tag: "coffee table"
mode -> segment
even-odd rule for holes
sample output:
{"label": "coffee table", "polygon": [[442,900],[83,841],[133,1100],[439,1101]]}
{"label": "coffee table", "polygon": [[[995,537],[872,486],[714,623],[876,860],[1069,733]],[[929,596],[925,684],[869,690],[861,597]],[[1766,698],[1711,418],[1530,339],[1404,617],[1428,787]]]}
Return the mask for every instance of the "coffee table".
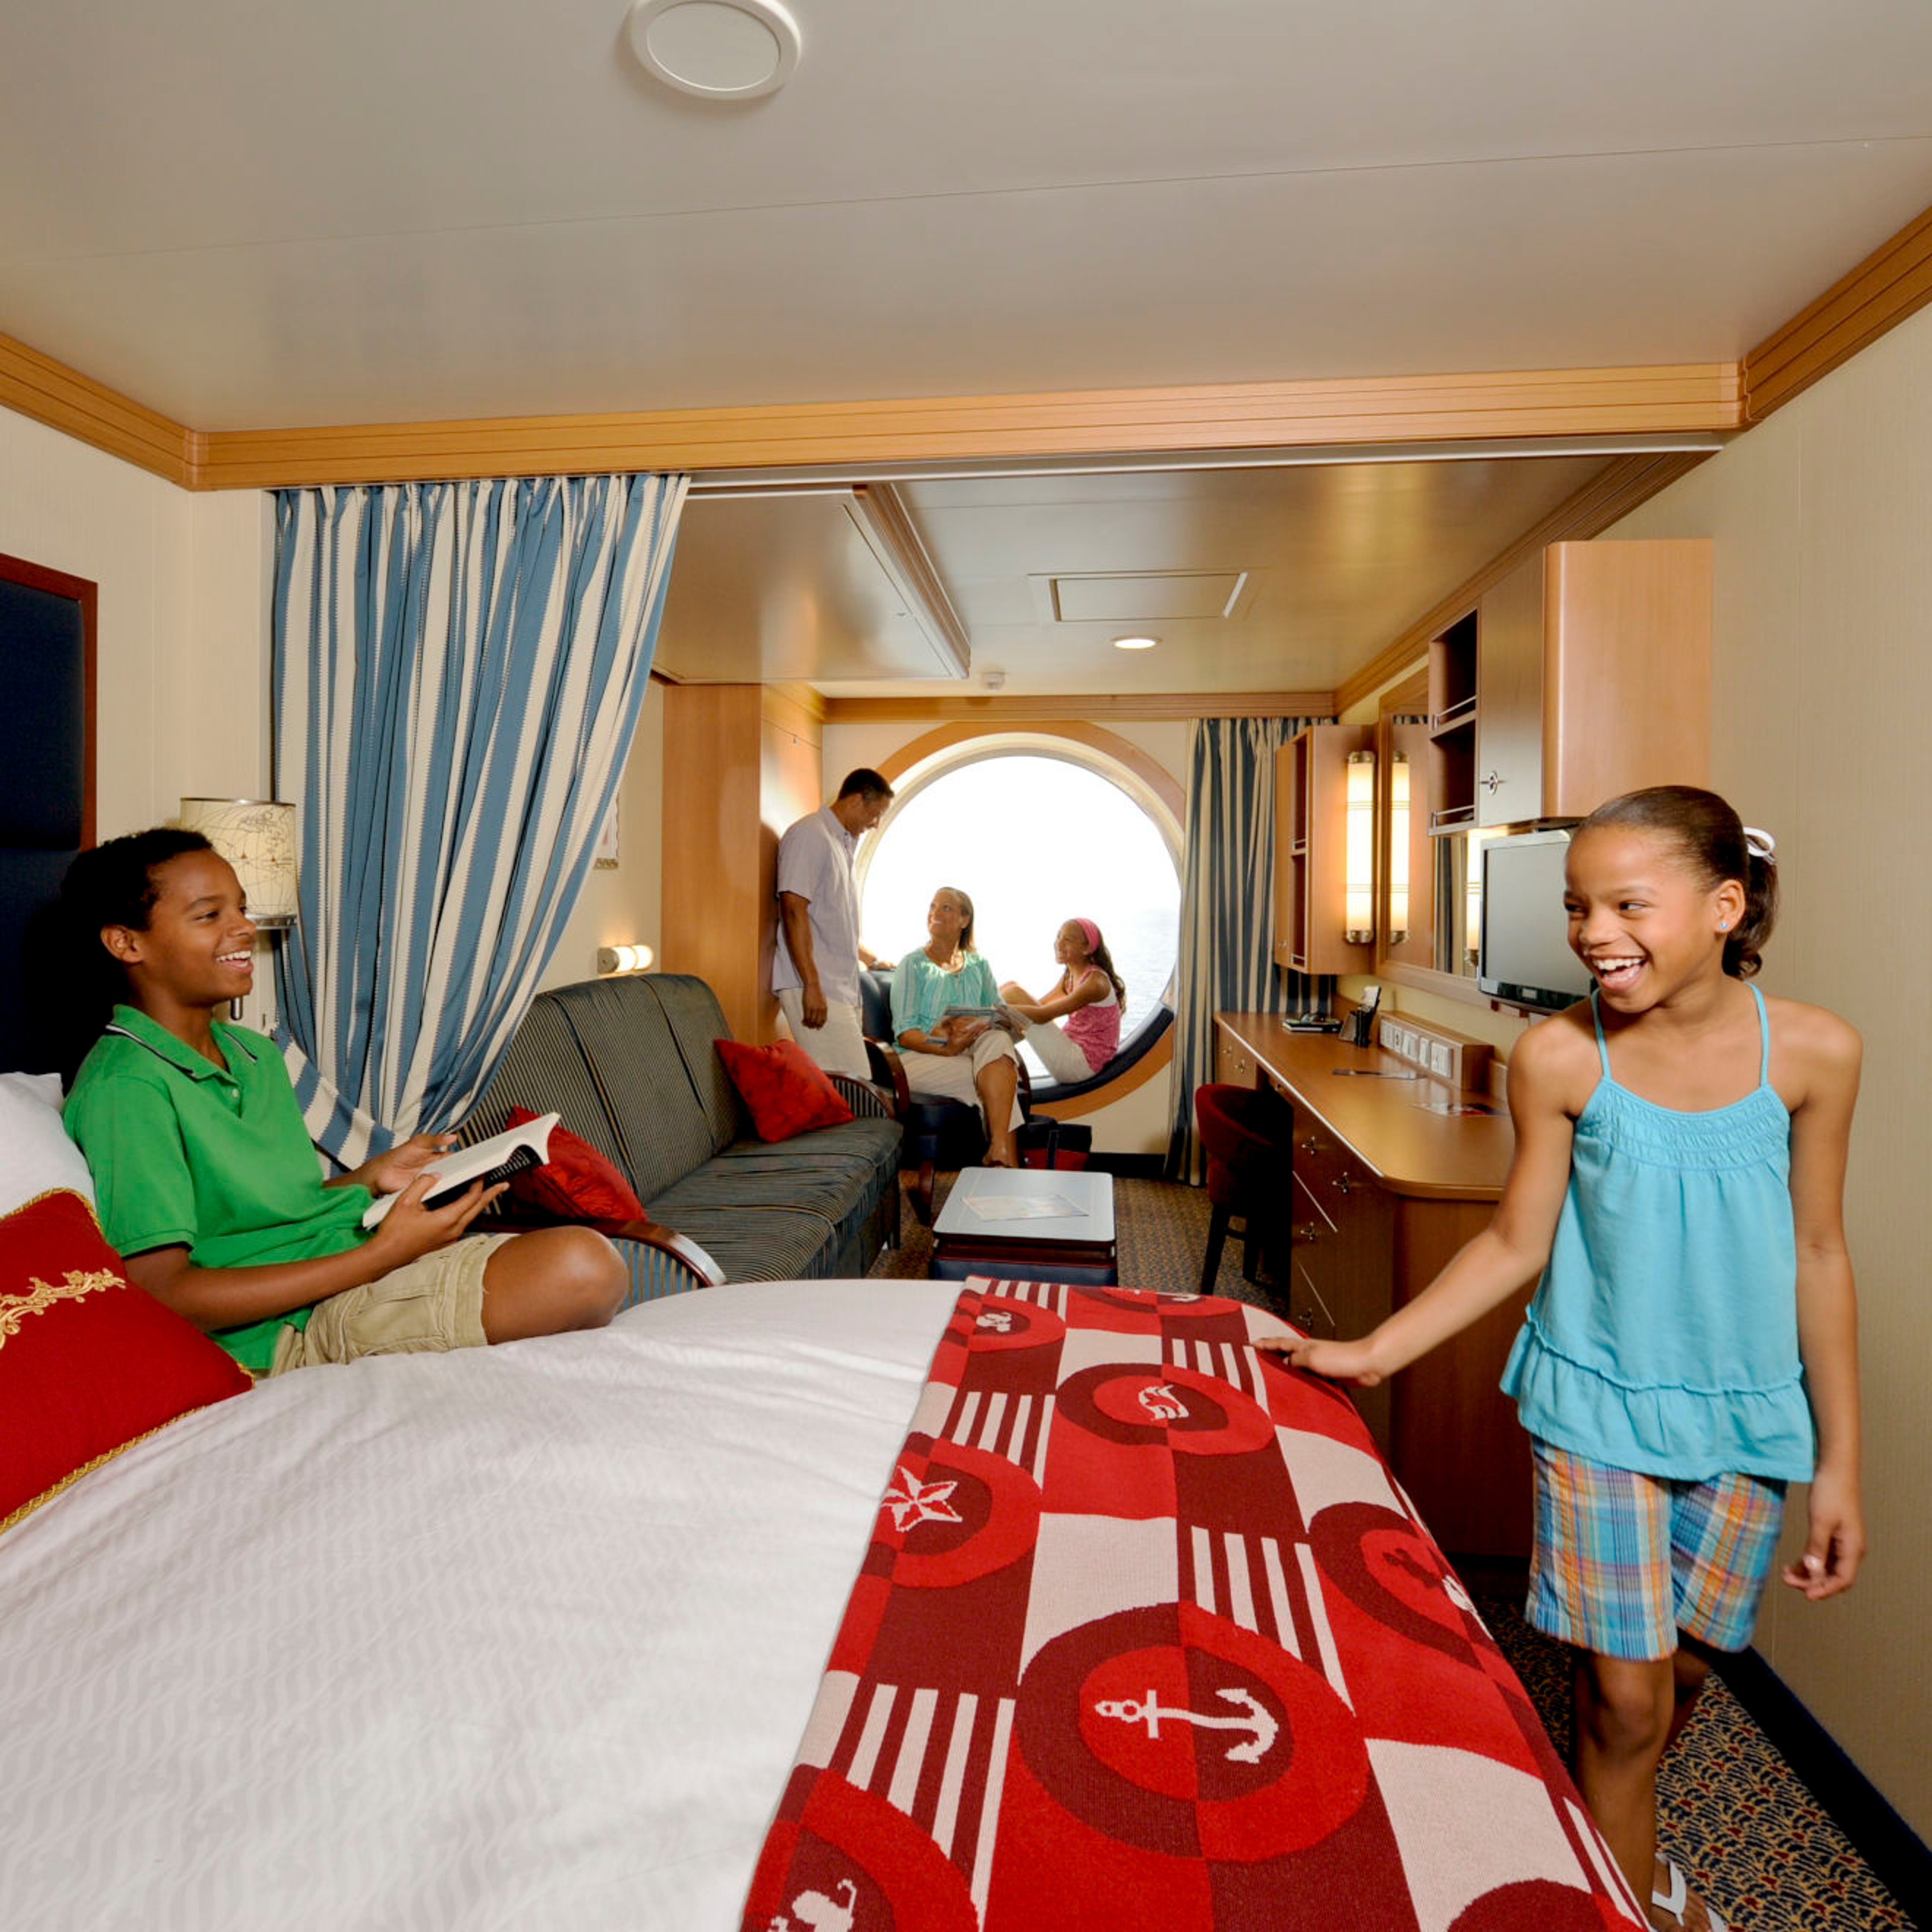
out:
{"label": "coffee table", "polygon": [[1009,1280],[1048,1280],[1089,1286],[1113,1285],[1118,1281],[1112,1175],[1085,1170],[970,1168],[962,1171],[934,1225],[934,1246],[928,1274],[935,1279],[958,1280],[974,1274]]}

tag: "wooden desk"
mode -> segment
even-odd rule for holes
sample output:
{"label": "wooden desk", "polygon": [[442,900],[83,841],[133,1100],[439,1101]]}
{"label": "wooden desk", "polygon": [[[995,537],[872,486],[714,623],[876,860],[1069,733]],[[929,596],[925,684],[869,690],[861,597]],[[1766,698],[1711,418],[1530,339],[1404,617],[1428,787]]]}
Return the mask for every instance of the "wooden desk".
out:
{"label": "wooden desk", "polygon": [[[1486,1099],[1424,1078],[1404,1080],[1337,1076],[1338,1067],[1395,1073],[1415,1070],[1379,1048],[1354,1048],[1331,1035],[1291,1033],[1277,1015],[1218,1013],[1216,1078],[1240,1084],[1271,1084],[1295,1108],[1287,1314],[1310,1334],[1348,1337],[1362,1334],[1425,1287],[1458,1250],[1486,1225],[1514,1154],[1514,1135],[1506,1113],[1465,1117],[1430,1112],[1429,1107]],[[1497,1382],[1528,1294],[1528,1289],[1378,1389],[1353,1391],[1364,1416],[1426,1522],[1446,1549],[1462,1554],[1523,1557],[1530,1546],[1531,1524],[1528,1440]]]}

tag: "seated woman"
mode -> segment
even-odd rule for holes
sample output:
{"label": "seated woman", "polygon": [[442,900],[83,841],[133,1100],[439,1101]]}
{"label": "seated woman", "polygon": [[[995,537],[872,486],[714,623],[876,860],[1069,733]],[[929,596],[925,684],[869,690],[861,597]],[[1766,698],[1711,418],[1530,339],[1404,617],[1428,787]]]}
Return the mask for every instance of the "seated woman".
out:
{"label": "seated woman", "polygon": [[902,958],[892,976],[891,1000],[896,1036],[910,1087],[916,1093],[943,1095],[978,1105],[990,1141],[986,1165],[1010,1167],[1018,1163],[1015,1133],[1023,1118],[1017,1101],[1018,1060],[1013,1039],[1006,1028],[988,1018],[944,1017],[949,1006],[995,1006],[998,1002],[992,969],[973,946],[974,906],[969,896],[954,887],[941,887],[928,907],[927,945]]}
{"label": "seated woman", "polygon": [[[1024,1036],[1055,1080],[1070,1084],[1085,1080],[1106,1066],[1118,1052],[1125,985],[1116,971],[1099,927],[1090,920],[1076,917],[1064,922],[1056,937],[1054,953],[1063,970],[1046,998],[1039,1000],[1016,982],[1000,988],[1000,996],[1008,1007],[1024,1022]],[[1064,1028],[1053,1023],[1064,1018]]]}

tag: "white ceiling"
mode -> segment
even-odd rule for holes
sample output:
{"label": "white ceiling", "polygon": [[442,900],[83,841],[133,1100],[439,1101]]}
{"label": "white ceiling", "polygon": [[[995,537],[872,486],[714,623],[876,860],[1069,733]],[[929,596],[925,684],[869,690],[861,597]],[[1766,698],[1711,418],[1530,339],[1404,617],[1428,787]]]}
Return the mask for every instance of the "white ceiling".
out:
{"label": "white ceiling", "polygon": [[1932,200],[1932,10],[1919,0],[794,0],[806,50],[790,86],[763,103],[700,104],[652,82],[627,50],[623,0],[171,0],[9,1],[0,36],[0,328],[199,428],[1339,375],[1724,359],[1739,354]]}
{"label": "white ceiling", "polygon": [[[0,2],[0,328],[197,429],[1735,358],[1932,201],[1932,8],[1922,0],[793,0],[805,54],[789,87],[758,104],[696,103],[652,82],[628,51],[624,0],[94,0],[65,6]],[[1003,668],[1010,692],[1328,688],[1595,470],[1598,458],[1208,474],[915,483],[905,499],[970,634],[976,668]],[[694,502],[663,659],[704,675],[801,676],[850,693],[890,691],[928,649],[836,510]],[[1203,569],[1253,573],[1234,617],[1166,623],[1160,650],[1130,658],[1107,647],[1115,626],[1054,624],[1036,580],[1054,572]]]}

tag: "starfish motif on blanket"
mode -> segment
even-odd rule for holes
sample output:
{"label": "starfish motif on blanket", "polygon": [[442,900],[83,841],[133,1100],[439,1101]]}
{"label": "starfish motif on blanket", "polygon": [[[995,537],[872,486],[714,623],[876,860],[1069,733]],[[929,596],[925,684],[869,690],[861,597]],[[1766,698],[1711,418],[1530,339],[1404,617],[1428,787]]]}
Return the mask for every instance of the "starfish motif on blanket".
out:
{"label": "starfish motif on blanket", "polygon": [[922,1484],[902,1466],[896,1472],[897,1486],[886,1492],[881,1506],[892,1510],[896,1528],[901,1532],[927,1520],[958,1523],[963,1520],[949,1502],[956,1486],[956,1480]]}
{"label": "starfish motif on blanket", "polygon": [[60,1285],[50,1284],[36,1278],[29,1278],[29,1292],[23,1295],[0,1295],[0,1347],[19,1332],[26,1317],[45,1310],[60,1301],[85,1298],[87,1295],[120,1285],[121,1277],[110,1270],[85,1272],[69,1270]]}

